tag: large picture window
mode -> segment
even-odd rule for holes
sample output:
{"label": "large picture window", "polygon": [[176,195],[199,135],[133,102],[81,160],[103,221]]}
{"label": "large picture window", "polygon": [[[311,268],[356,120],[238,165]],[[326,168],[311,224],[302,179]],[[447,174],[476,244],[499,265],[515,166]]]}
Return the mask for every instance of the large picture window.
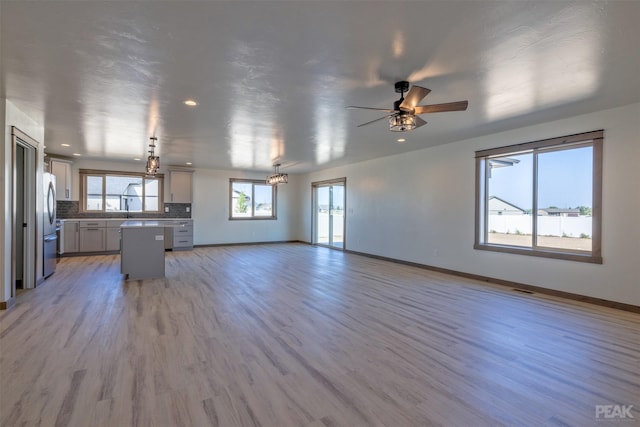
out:
{"label": "large picture window", "polygon": [[230,204],[229,215],[230,219],[276,219],[276,196],[277,186],[266,184],[264,180],[230,179]]}
{"label": "large picture window", "polygon": [[81,211],[86,212],[109,212],[113,213],[122,212],[157,212],[161,211],[162,199],[163,175],[148,177],[143,173],[117,172],[80,169],[81,201]]}
{"label": "large picture window", "polygon": [[603,130],[480,151],[476,152],[476,231],[475,248],[480,249],[597,263],[602,263],[601,249],[601,208],[602,156]]}

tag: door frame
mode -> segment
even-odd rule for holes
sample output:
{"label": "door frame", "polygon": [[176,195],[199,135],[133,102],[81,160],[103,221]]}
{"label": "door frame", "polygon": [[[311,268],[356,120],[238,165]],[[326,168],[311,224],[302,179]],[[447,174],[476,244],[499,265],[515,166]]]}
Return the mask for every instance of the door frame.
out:
{"label": "door frame", "polygon": [[37,272],[37,253],[38,247],[37,243],[38,229],[36,196],[37,192],[38,151],[39,143],[13,125],[11,129],[12,145],[12,160],[11,189],[12,193],[11,220],[11,289],[10,298],[16,298],[16,246],[17,204],[19,203],[15,186],[17,181],[17,168],[16,159],[18,146],[24,148],[25,161],[24,174],[24,200],[19,202],[24,203],[24,215],[28,221],[24,232],[23,259],[23,289],[36,288]]}
{"label": "door frame", "polygon": [[[346,250],[347,236],[347,190],[347,178],[345,177],[313,182],[311,184],[311,237],[310,241],[314,245],[326,247],[337,250]],[[317,222],[316,215],[317,211],[316,206],[317,203],[316,198],[316,188],[321,187],[330,186],[333,184],[340,184],[344,187],[343,234],[343,243],[341,248],[330,245],[320,244],[316,242],[317,238],[316,233]]]}

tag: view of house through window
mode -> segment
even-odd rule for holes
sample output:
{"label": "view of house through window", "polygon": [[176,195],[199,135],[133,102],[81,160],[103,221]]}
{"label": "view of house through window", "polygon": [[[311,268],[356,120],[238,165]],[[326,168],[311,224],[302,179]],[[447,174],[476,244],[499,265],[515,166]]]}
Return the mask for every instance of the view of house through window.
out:
{"label": "view of house through window", "polygon": [[533,189],[532,180],[532,153],[517,155],[489,159],[485,161],[487,170],[487,192],[489,196],[487,202],[487,216],[488,226],[487,243],[531,247],[532,243],[531,233],[532,227],[532,221],[531,210]]}
{"label": "view of house through window", "polygon": [[600,212],[593,207],[599,206],[600,193],[594,190],[594,183],[601,183],[600,167],[594,168],[594,161],[601,162],[602,131],[518,145],[511,148],[507,147],[477,153],[479,189],[477,205],[478,217],[476,248],[494,250],[504,248],[508,251],[526,250],[531,255],[567,254],[572,255],[593,257],[592,262],[600,262]]}
{"label": "view of house through window", "polygon": [[81,192],[83,200],[82,206],[84,211],[119,212],[156,212],[160,210],[161,198],[161,176],[147,177],[143,174],[91,171],[80,170],[80,175],[83,188]]}
{"label": "view of house through window", "polygon": [[276,219],[275,205],[276,195],[276,186],[269,185],[262,181],[250,180],[230,179],[230,219],[253,219],[257,218],[264,219]]}
{"label": "view of house through window", "polygon": [[86,186],[85,187],[86,192],[85,197],[84,210],[97,211],[102,211],[104,205],[103,176],[95,176],[89,175],[85,177]]}

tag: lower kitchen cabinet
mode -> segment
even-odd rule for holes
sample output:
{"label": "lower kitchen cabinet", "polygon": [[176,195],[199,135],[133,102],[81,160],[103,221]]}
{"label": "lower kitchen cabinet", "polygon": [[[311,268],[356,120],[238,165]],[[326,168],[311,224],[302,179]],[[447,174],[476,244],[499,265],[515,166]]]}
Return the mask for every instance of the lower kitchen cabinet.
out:
{"label": "lower kitchen cabinet", "polygon": [[[87,220],[83,219],[73,220],[66,219],[62,221],[60,254],[71,253],[98,253],[115,252],[121,250],[121,224],[128,220],[110,219]],[[193,220],[188,220],[147,220],[153,221],[177,223],[181,226],[167,226],[164,230],[164,249],[183,250],[189,250],[193,248]]]}
{"label": "lower kitchen cabinet", "polygon": [[123,222],[117,222],[109,221],[106,229],[107,237],[107,244],[106,251],[120,251],[120,224]]}
{"label": "lower kitchen cabinet", "polygon": [[181,227],[173,227],[173,250],[188,250],[193,248],[193,225],[192,221],[183,221]]}
{"label": "lower kitchen cabinet", "polygon": [[106,248],[105,229],[106,225],[105,221],[80,221],[80,225],[79,246],[80,252],[104,252]]}
{"label": "lower kitchen cabinet", "polygon": [[79,221],[66,221],[61,224],[60,245],[60,254],[71,253],[75,253],[79,252]]}

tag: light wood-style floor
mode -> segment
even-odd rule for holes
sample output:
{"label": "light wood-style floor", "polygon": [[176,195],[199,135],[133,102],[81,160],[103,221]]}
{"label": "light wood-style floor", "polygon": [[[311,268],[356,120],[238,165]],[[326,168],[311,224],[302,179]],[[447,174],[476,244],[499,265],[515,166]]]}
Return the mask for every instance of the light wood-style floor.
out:
{"label": "light wood-style floor", "polygon": [[190,252],[167,253],[166,279],[123,282],[117,255],[62,258],[56,273],[39,288],[22,294],[13,308],[0,314],[0,426],[328,426],[574,426],[605,425],[595,417],[595,405],[632,404],[635,420],[640,420],[640,315],[537,294],[531,295],[448,275],[303,244],[264,245],[198,248]]}

